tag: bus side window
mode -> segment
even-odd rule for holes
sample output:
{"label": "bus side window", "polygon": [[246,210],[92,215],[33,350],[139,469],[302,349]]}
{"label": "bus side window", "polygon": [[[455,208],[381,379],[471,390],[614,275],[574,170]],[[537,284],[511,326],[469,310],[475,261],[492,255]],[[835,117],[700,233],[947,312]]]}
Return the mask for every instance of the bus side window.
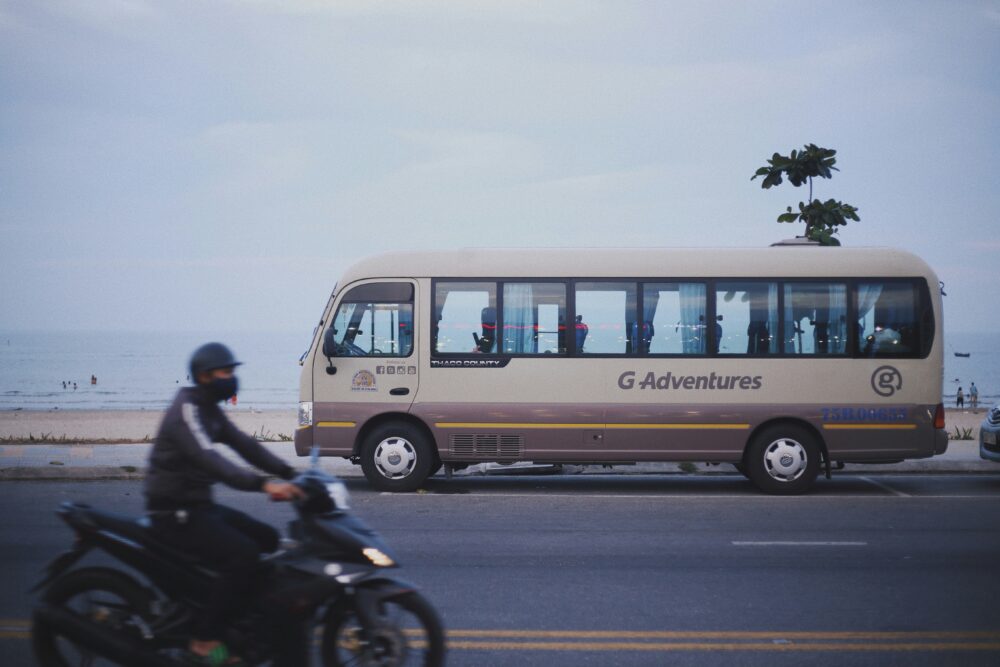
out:
{"label": "bus side window", "polygon": [[847,328],[846,324],[847,302],[847,289],[844,283],[790,282],[784,284],[784,353],[800,355],[841,355],[847,352]]}
{"label": "bus side window", "polygon": [[726,324],[726,333],[721,339],[718,351],[721,354],[744,354],[754,356],[777,353],[778,349],[779,322],[777,304],[777,283],[767,282],[745,281],[747,282],[718,282],[716,288],[716,313],[722,315]]}
{"label": "bus side window", "polygon": [[922,326],[918,312],[922,311],[919,292],[910,281],[859,282],[856,293],[858,320],[858,355],[865,357],[904,357],[919,356],[924,346],[921,336]]}
{"label": "bus side window", "polygon": [[622,355],[638,353],[637,296],[637,284],[633,282],[602,281],[598,282],[580,282],[576,283],[576,312],[586,313],[589,323],[585,345],[582,350],[578,347],[577,354],[613,354]]}
{"label": "bus side window", "polygon": [[497,286],[496,282],[472,281],[439,281],[435,283],[433,309],[437,322],[432,343],[432,353],[437,354],[495,354],[497,350]]}

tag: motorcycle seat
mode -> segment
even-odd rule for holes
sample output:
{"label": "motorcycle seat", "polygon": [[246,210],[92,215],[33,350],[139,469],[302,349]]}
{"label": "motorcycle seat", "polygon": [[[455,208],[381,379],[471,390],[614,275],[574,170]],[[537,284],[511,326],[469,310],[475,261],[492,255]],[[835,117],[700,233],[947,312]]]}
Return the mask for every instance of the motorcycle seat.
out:
{"label": "motorcycle seat", "polygon": [[93,521],[99,526],[145,547],[170,559],[197,566],[212,571],[211,567],[204,563],[196,556],[168,545],[157,538],[148,517],[135,517],[88,507],[87,511]]}
{"label": "motorcycle seat", "polygon": [[[179,549],[158,539],[148,516],[136,517],[77,505],[75,509],[85,511],[88,519],[98,526],[143,546],[164,557],[196,568],[209,575],[217,574],[218,570],[195,555]],[[266,570],[270,568],[270,563],[262,558],[259,564],[260,569]]]}

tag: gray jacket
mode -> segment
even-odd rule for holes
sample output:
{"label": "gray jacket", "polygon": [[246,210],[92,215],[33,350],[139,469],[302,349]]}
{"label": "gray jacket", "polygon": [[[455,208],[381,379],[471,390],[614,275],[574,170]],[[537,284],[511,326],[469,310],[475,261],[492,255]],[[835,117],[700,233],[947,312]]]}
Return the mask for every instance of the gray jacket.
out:
{"label": "gray jacket", "polygon": [[200,387],[185,387],[180,390],[164,416],[150,455],[144,490],[148,511],[175,510],[213,503],[211,486],[218,480],[238,490],[259,491],[268,477],[234,464],[220,453],[219,442],[228,445],[244,459],[258,468],[286,479],[295,475],[294,469],[272,454],[252,437],[240,431],[226,416],[217,404]]}

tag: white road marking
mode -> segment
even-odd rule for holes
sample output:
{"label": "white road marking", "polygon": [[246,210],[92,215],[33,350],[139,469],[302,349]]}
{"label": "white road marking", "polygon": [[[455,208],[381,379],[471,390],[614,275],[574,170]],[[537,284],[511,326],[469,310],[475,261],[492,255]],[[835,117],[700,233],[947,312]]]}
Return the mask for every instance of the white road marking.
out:
{"label": "white road marking", "polygon": [[864,476],[860,476],[857,478],[900,497],[912,497],[911,495],[893,488],[885,484]]}
{"label": "white road marking", "polygon": [[[696,500],[709,500],[713,499],[728,500],[737,499],[746,500],[796,502],[841,500],[839,499],[893,500],[902,498],[915,500],[926,499],[939,499],[988,500],[995,503],[998,494],[929,494],[916,496],[899,492],[889,495],[861,494],[811,495],[807,496],[779,497],[763,494],[607,494],[583,492],[568,494],[541,491],[534,493],[493,493],[429,492],[403,495],[407,497],[468,498],[472,497],[491,498],[497,497],[512,498],[561,498],[572,499],[591,498],[614,499],[662,499],[674,501],[687,499]],[[397,492],[382,491],[377,494],[383,496],[399,496]]]}
{"label": "white road marking", "polygon": [[833,546],[868,546],[868,543],[863,541],[732,541],[731,544],[735,546]]}

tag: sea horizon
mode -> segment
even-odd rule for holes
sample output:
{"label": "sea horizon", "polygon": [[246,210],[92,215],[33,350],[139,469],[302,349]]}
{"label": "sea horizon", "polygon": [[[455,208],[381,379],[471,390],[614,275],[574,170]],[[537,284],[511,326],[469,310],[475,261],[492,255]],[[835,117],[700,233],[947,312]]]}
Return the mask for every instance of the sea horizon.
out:
{"label": "sea horizon", "polygon": [[[297,405],[301,368],[298,362],[310,343],[312,330],[304,331],[285,330],[226,332],[71,331],[0,330],[0,410],[160,410],[168,406],[177,390],[190,383],[186,367],[191,351],[208,340],[220,340],[231,347],[240,361],[238,407],[249,409],[294,409]],[[982,407],[1000,400],[1000,333],[970,332],[946,332],[942,400],[947,407],[954,407],[957,388],[962,386],[968,406],[969,383],[976,382]],[[971,356],[957,358],[955,351]]]}

